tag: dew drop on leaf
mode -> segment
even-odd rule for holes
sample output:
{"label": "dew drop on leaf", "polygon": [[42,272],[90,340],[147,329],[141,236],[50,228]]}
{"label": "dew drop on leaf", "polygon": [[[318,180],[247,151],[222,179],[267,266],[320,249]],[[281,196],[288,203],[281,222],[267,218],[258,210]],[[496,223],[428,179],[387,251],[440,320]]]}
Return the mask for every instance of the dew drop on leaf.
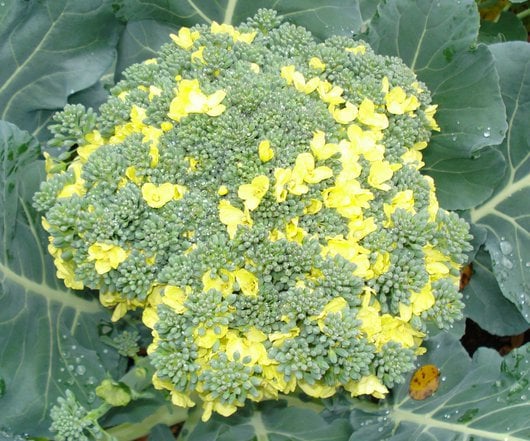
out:
{"label": "dew drop on leaf", "polygon": [[513,248],[510,242],[506,241],[501,241],[499,245],[502,253],[505,255],[506,255],[510,254],[513,250]]}

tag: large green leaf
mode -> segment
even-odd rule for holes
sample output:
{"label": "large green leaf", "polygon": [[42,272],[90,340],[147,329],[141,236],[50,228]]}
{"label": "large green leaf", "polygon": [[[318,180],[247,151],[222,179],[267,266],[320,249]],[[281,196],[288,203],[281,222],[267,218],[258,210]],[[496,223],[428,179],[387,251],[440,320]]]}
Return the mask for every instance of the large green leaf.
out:
{"label": "large green leaf", "polygon": [[484,249],[480,249],[473,262],[473,274],[469,283],[464,290],[464,298],[465,306],[464,315],[470,318],[482,328],[492,334],[502,336],[519,334],[523,332],[528,328],[528,324],[517,309],[514,304],[503,296],[491,268],[491,260],[488,253]]}
{"label": "large green leaf", "polygon": [[445,209],[469,209],[484,201],[492,195],[495,187],[503,176],[506,166],[503,156],[497,149],[487,148],[477,152],[470,158],[462,158],[444,159],[435,157],[424,171],[433,177],[436,183],[438,200]]}
{"label": "large green leaf", "polygon": [[0,119],[8,120],[42,138],[47,136],[43,129],[53,111],[60,109],[67,103],[67,97],[94,84],[113,62],[119,27],[118,22],[112,13],[111,0],[69,0],[39,1],[2,0],[2,8],[9,12],[0,18],[0,66]]}
{"label": "large green leaf", "polygon": [[274,9],[292,23],[306,27],[318,37],[323,38],[338,34],[349,34],[355,29],[360,29],[373,12],[376,1],[362,0],[262,0],[222,0],[214,2],[210,0],[181,1],[177,0],[121,0],[117,2],[119,6],[118,16],[127,21],[133,21],[150,19],[170,23],[174,26],[190,26],[200,23],[208,24],[214,21],[237,25],[253,15],[261,8],[269,8]]}
{"label": "large green leaf", "polygon": [[[462,176],[461,183],[470,178],[469,174],[460,175],[472,161],[447,161],[456,158],[471,158],[473,152],[490,145],[498,145],[502,140],[506,130],[505,110],[500,93],[498,78],[493,59],[487,47],[482,45],[474,49],[479,27],[479,17],[475,2],[471,0],[452,1],[426,0],[390,0],[380,5],[378,13],[369,26],[368,40],[377,52],[401,57],[416,73],[419,79],[426,83],[433,95],[433,103],[438,105],[437,119],[442,131],[434,134],[429,147],[425,152],[426,172],[436,178],[445,177],[436,182],[441,205],[453,209],[463,209],[480,204],[491,190],[490,179],[481,179],[472,186],[462,185],[455,195],[453,181],[446,177],[450,175]],[[493,161],[494,153],[488,153],[488,158]]]}
{"label": "large green leaf", "polygon": [[408,395],[408,384],[403,385],[394,390],[394,396],[381,406],[358,403],[350,418],[355,430],[350,440],[377,441],[383,440],[400,441],[499,440],[521,441],[530,439],[530,421],[528,417],[530,410],[529,390],[530,376],[530,344],[513,351],[503,359],[498,353],[490,349],[480,348],[471,360],[458,340],[448,334],[441,334],[429,342],[427,355],[420,359],[421,364],[434,364],[441,370],[441,383],[437,393],[423,401],[412,400]]}
{"label": "large green leaf", "polygon": [[207,423],[199,422],[188,434],[186,425],[184,431],[178,441],[236,441],[345,441],[351,433],[351,427],[347,420],[338,418],[329,423],[313,410],[301,407],[287,407],[285,401],[267,401],[256,405],[250,404],[228,419],[215,414]]}
{"label": "large green leaf", "polygon": [[492,258],[493,270],[503,294],[514,303],[526,320],[530,322],[530,143],[530,45],[522,42],[509,42],[492,45],[491,50],[495,58],[500,77],[502,95],[506,106],[509,124],[507,137],[500,148],[508,166],[502,180],[491,197],[484,204],[470,211],[471,220],[487,229],[486,247]]}
{"label": "large green leaf", "polygon": [[5,384],[5,392],[0,399],[1,422],[13,433],[46,434],[49,426],[48,411],[66,388],[71,389],[82,403],[89,404],[95,400],[93,388],[103,377],[107,369],[117,375],[118,359],[115,351],[101,347],[98,336],[98,325],[101,320],[109,320],[109,315],[91,295],[80,296],[66,289],[56,277],[53,263],[46,250],[47,238],[40,226],[40,217],[31,206],[32,196],[44,176],[42,161],[37,161],[39,146],[35,138],[10,123],[0,122],[0,234],[2,238],[0,246],[0,376]]}

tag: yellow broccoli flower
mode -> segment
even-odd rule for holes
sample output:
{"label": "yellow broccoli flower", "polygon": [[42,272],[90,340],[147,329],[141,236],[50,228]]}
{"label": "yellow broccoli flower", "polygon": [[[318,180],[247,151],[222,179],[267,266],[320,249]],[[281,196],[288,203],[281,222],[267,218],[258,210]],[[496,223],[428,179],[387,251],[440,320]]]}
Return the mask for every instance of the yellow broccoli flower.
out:
{"label": "yellow broccoli flower", "polygon": [[129,253],[118,245],[96,242],[88,248],[88,261],[95,261],[95,268],[98,274],[104,274],[108,272],[112,269],[116,269],[119,265],[127,259]]}
{"label": "yellow broccoli flower", "polygon": [[360,381],[352,381],[344,385],[344,389],[351,393],[351,396],[354,397],[361,395],[371,395],[376,398],[383,399],[389,391],[383,384],[377,376],[373,375],[363,376]]}
{"label": "yellow broccoli flower", "polygon": [[218,207],[219,213],[220,221],[227,226],[227,230],[230,238],[233,239],[236,233],[238,225],[250,227],[253,225],[249,210],[247,208],[243,211],[232,205],[229,201],[225,200],[221,200]]}
{"label": "yellow broccoli flower", "polygon": [[245,269],[241,268],[234,271],[233,273],[242,293],[247,296],[253,297],[257,297],[259,288],[258,282],[258,278],[251,272]]}
{"label": "yellow broccoli flower", "polygon": [[389,181],[393,177],[393,172],[392,167],[388,161],[375,161],[371,163],[369,174],[367,180],[369,185],[380,190],[387,191],[391,189],[390,185],[385,182]]}
{"label": "yellow broccoli flower", "polygon": [[359,107],[358,116],[358,120],[362,123],[372,128],[383,130],[387,128],[389,124],[388,118],[384,113],[380,113],[376,112],[374,102],[367,98],[364,98]]}
{"label": "yellow broccoli flower", "polygon": [[269,140],[264,140],[259,143],[258,148],[258,154],[261,161],[265,163],[273,159],[275,154],[273,149],[271,148]]}
{"label": "yellow broccoli flower", "polygon": [[160,208],[162,207],[172,200],[176,200],[182,198],[186,190],[184,186],[169,183],[165,183],[158,185],[151,183],[146,183],[141,186],[142,197],[151,208]]}
{"label": "yellow broccoli flower", "polygon": [[254,178],[250,184],[243,184],[239,186],[238,191],[238,195],[244,202],[245,208],[251,211],[256,209],[267,192],[269,188],[269,181],[268,177],[264,175],[261,175]]}
{"label": "yellow broccoli flower", "polygon": [[183,49],[188,50],[193,46],[194,42],[200,37],[200,33],[197,31],[192,31],[186,27],[181,27],[179,30],[178,35],[170,34],[170,38],[174,41],[173,42]]}

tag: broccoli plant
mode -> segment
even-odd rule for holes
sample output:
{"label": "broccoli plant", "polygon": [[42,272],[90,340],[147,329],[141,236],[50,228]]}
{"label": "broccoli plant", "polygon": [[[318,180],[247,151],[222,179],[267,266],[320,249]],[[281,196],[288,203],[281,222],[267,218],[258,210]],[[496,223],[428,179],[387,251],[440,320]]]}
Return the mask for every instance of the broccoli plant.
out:
{"label": "broccoli plant", "polygon": [[444,329],[462,317],[463,306],[458,288],[460,266],[465,262],[470,237],[466,222],[438,206],[433,179],[422,175],[422,153],[433,130],[439,130],[429,90],[400,59],[375,54],[367,43],[347,37],[332,37],[320,43],[305,28],[282,22],[273,10],[262,10],[238,27],[215,23],[180,29],[155,57],[128,68],[95,119],[93,111],[74,104],[55,116],[52,144],[71,149],[60,160],[47,159],[48,178],[35,196],[35,204],[42,214],[58,276],[69,288],[98,290],[102,305],[113,308],[113,321],[138,308],[153,337],[146,351],[155,371],[151,381],[156,388],[167,390],[174,405],[188,407],[201,403],[204,421],[214,412],[228,417],[248,400],[261,401],[300,389],[311,397],[328,398],[343,388],[353,396],[366,395],[381,398],[412,369],[430,323]]}

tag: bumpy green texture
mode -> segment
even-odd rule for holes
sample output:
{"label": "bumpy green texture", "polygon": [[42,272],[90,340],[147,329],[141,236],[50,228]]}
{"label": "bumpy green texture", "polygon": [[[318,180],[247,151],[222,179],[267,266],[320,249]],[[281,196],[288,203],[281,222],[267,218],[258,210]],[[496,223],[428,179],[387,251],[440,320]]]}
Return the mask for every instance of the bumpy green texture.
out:
{"label": "bumpy green texture", "polygon": [[130,310],[142,308],[144,323],[152,329],[153,341],[147,351],[155,368],[154,387],[168,390],[175,405],[193,406],[192,393],[203,401],[205,420],[213,411],[229,416],[248,399],[258,401],[300,389],[314,397],[330,397],[341,387],[355,395],[368,394],[380,398],[412,368],[430,320],[443,329],[461,316],[462,305],[458,291],[459,267],[464,262],[469,238],[467,223],[438,207],[432,179],[420,175],[422,151],[436,125],[428,90],[400,60],[376,55],[365,42],[336,36],[318,44],[307,30],[280,21],[272,11],[263,10],[238,28],[217,24],[180,29],[160,51],[157,58],[129,67],[94,122],[91,110],[82,115],[78,106],[67,107],[56,119],[54,143],[75,149],[73,158],[62,162],[48,158],[49,176],[34,199],[43,214],[59,276],[69,287],[99,289],[102,304],[114,308],[114,321]]}

